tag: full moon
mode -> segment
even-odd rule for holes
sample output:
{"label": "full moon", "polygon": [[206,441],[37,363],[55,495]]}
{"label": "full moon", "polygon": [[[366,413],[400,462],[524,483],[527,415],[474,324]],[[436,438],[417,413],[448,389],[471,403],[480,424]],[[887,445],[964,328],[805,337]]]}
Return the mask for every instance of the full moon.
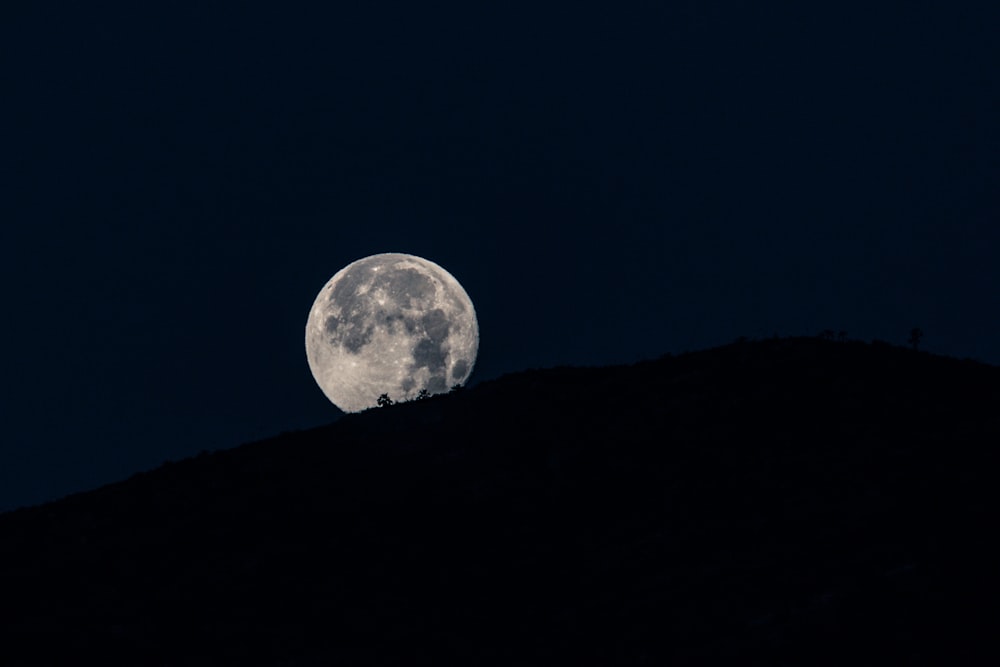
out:
{"label": "full moon", "polygon": [[478,323],[470,297],[453,276],[434,262],[408,254],[386,253],[374,255],[355,261],[339,271],[329,280],[316,297],[306,324],[305,344],[308,361],[314,378],[329,400],[346,412],[355,412],[375,406],[382,393],[397,402],[417,398],[423,389],[428,395],[446,392],[454,386],[464,384],[471,372],[477,356],[479,339]]}

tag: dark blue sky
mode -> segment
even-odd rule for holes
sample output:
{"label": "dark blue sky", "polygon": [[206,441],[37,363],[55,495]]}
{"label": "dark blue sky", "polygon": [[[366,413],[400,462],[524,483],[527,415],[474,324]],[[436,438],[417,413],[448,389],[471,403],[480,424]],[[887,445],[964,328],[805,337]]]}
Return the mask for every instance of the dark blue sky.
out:
{"label": "dark blue sky", "polygon": [[913,326],[921,326],[930,351],[1000,363],[1000,85],[999,10],[961,3],[794,3],[782,8],[729,0],[724,2],[552,3],[315,3],[323,9],[291,9],[279,3],[120,3],[23,3],[0,16],[0,248],[5,296],[0,509],[47,500],[199,452],[329,421],[337,412],[313,383],[303,352],[303,326],[314,296],[332,274],[355,259],[378,252],[410,252],[438,262],[461,281],[478,309],[482,339],[473,383],[529,367],[626,362],[726,343],[739,336],[811,334],[827,328],[903,343]]}

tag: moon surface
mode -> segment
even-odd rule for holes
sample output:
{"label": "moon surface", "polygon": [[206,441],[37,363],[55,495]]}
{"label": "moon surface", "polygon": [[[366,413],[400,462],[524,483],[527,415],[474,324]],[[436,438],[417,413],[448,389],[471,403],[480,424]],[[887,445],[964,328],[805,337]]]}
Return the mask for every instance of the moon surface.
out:
{"label": "moon surface", "polygon": [[316,381],[329,400],[346,412],[355,412],[375,406],[382,393],[397,402],[416,398],[423,389],[429,394],[443,393],[467,380],[475,363],[479,341],[478,323],[473,305],[467,293],[453,276],[434,262],[410,254],[384,253],[357,260],[339,271],[328,281],[316,298],[306,323],[305,344],[309,366]]}

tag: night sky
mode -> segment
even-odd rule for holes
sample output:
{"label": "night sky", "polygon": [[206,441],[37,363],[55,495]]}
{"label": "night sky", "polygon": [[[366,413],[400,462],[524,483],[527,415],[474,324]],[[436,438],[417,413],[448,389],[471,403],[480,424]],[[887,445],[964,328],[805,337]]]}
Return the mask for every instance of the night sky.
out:
{"label": "night sky", "polygon": [[349,262],[380,251],[414,253],[442,265],[462,283],[477,307],[482,341],[471,384],[526,368],[629,362],[756,337],[846,330],[853,338],[901,343],[919,325],[928,351],[1000,364],[1000,39],[1000,9],[963,9],[959,3],[688,2],[328,3],[306,10],[279,3],[20,3],[0,13],[0,252],[4,291],[0,510],[55,499],[184,457],[330,421],[339,414],[318,389],[307,367],[302,336],[309,307],[324,282]]}

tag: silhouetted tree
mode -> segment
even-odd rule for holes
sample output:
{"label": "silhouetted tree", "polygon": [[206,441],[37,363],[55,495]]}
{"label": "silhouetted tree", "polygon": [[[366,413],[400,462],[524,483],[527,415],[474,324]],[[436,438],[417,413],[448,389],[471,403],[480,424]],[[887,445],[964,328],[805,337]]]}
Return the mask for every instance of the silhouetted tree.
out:
{"label": "silhouetted tree", "polygon": [[834,337],[834,331],[830,329],[825,329],[821,331],[818,337],[824,340],[832,340]]}
{"label": "silhouetted tree", "polygon": [[838,334],[838,339],[842,342],[846,341],[848,335],[846,331],[841,330]]}
{"label": "silhouetted tree", "polygon": [[387,393],[384,393],[378,397],[377,402],[378,407],[386,407],[390,406],[394,403]]}
{"label": "silhouetted tree", "polygon": [[425,399],[429,397],[429,393],[426,388],[422,388],[418,393],[416,397],[417,400],[421,400]]}
{"label": "silhouetted tree", "polygon": [[912,346],[914,350],[917,350],[923,337],[923,332],[920,328],[916,327],[911,330],[911,331],[908,343]]}

